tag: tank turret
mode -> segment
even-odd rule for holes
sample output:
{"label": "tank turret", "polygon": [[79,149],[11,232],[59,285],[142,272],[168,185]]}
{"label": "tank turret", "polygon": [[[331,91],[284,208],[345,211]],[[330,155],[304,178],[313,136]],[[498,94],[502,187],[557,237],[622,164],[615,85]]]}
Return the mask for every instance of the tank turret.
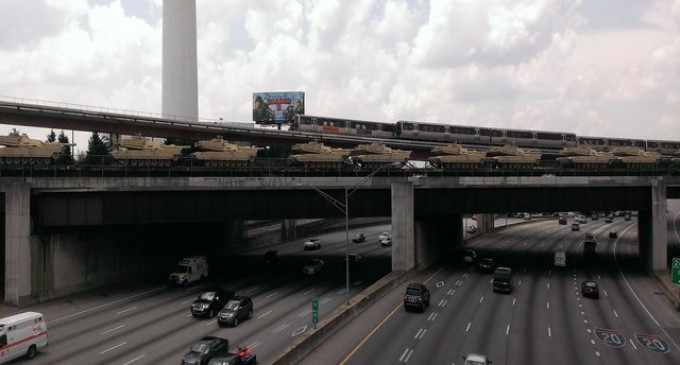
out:
{"label": "tank turret", "polygon": [[198,151],[191,154],[197,160],[201,162],[208,167],[243,167],[247,166],[253,161],[257,154],[258,148],[254,146],[241,146],[224,140],[220,136],[214,139],[197,141],[194,146]]}
{"label": "tank turret", "polygon": [[614,165],[622,165],[628,167],[655,167],[661,160],[662,156],[656,152],[649,152],[634,146],[624,146],[620,147],[616,147],[612,152],[614,156],[612,163]]}
{"label": "tank turret", "polygon": [[119,143],[119,149],[111,153],[112,157],[123,165],[142,166],[169,166],[180,158],[182,150],[188,146],[169,145],[165,145],[145,138],[141,136],[135,136],[125,139],[121,139]]}
{"label": "tank turret", "polygon": [[365,167],[373,165],[383,165],[396,162],[406,163],[410,157],[412,151],[393,149],[383,144],[374,142],[370,144],[359,144],[352,152],[353,158]]}
{"label": "tank turret", "polygon": [[557,160],[562,167],[583,167],[596,168],[607,167],[611,162],[614,157],[613,153],[597,151],[587,144],[581,144],[575,147],[564,147],[559,154],[563,157],[558,157]]}
{"label": "tank turret", "polygon": [[436,156],[429,157],[428,160],[432,166],[443,168],[470,168],[479,167],[484,159],[485,155],[483,152],[467,149],[457,144],[451,144],[443,146],[437,146],[432,149],[432,153]]}
{"label": "tank turret", "polygon": [[486,152],[485,162],[494,167],[507,167],[528,168],[538,165],[542,153],[525,150],[514,145],[505,145],[503,146],[497,146]]}
{"label": "tank turret", "polygon": [[5,146],[4,148],[0,148],[0,163],[10,165],[47,165],[53,162],[58,158],[64,155],[67,145],[55,142],[43,142],[39,140],[29,138],[26,134],[11,133],[6,136],[0,136],[0,145]]}
{"label": "tank turret", "polygon": [[316,141],[305,143],[297,143],[292,147],[293,153],[289,158],[290,163],[295,164],[303,164],[307,167],[320,168],[340,168],[346,162],[350,152],[352,151],[340,148],[332,148]]}

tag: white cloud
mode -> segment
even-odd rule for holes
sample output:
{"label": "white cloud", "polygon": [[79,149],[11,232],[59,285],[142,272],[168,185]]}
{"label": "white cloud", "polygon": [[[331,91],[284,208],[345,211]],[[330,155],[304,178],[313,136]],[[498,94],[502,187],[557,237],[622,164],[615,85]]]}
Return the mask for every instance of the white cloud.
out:
{"label": "white cloud", "polygon": [[[402,119],[442,121],[463,124],[566,131],[579,134],[680,140],[680,0],[659,0],[644,3],[603,0],[596,6],[589,2],[534,0],[511,2],[500,0],[298,0],[289,2],[236,0],[226,2],[197,0],[200,117],[245,121],[251,118],[250,94],[255,91],[298,90],[307,92],[307,113],[348,118],[387,121]],[[148,0],[145,5],[125,0],[5,1],[0,16],[0,58],[0,95],[160,113],[161,83],[161,0]],[[0,132],[12,129],[5,125]]]}

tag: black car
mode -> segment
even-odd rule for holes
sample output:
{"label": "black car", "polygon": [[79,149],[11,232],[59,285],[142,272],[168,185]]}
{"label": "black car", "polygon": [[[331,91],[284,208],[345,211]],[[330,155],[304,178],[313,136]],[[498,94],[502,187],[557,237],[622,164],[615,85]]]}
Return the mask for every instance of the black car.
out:
{"label": "black car", "polygon": [[242,296],[236,296],[230,299],[218,315],[218,325],[223,326],[229,325],[235,327],[244,319],[251,319],[253,315],[253,303],[250,297]]}
{"label": "black car", "polygon": [[357,233],[359,234],[355,234],[352,240],[354,244],[355,243],[360,243],[365,242],[366,239],[364,234],[362,233]]}
{"label": "black car", "polygon": [[582,289],[581,289],[583,297],[586,297],[599,298],[599,288],[597,282],[592,280],[587,280],[582,282]]}
{"label": "black car", "polygon": [[234,292],[230,290],[226,290],[222,288],[213,288],[201,294],[191,305],[191,312],[194,317],[207,317],[211,318],[222,309],[227,302],[234,296]]}
{"label": "black car", "polygon": [[424,284],[420,283],[409,283],[406,289],[406,292],[403,298],[404,307],[407,311],[413,308],[419,309],[424,312],[430,303],[430,292]]}
{"label": "black car", "polygon": [[481,258],[478,263],[479,270],[485,272],[492,272],[494,269],[494,262],[492,258]]}
{"label": "black car", "polygon": [[217,355],[228,351],[229,343],[227,339],[211,336],[206,336],[191,346],[188,352],[184,356],[180,365],[206,365],[211,359]]}
{"label": "black car", "polygon": [[274,266],[278,265],[280,257],[277,250],[267,250],[263,256],[262,260],[264,265],[269,266]]}

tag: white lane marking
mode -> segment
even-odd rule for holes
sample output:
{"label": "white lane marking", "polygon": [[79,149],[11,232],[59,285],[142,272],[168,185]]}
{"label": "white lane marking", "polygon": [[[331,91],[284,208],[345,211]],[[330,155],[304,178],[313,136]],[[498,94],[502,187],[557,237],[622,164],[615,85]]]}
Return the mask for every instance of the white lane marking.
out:
{"label": "white lane marking", "polygon": [[456,292],[455,291],[454,289],[450,289],[447,291],[447,295],[454,295],[452,294]]}
{"label": "white lane marking", "polygon": [[121,365],[128,365],[133,363],[138,360],[139,360],[144,357],[145,357],[145,354],[139,356],[138,357],[131,360]]}
{"label": "white lane marking", "polygon": [[592,339],[590,340],[592,345],[595,345],[595,341]]}
{"label": "white lane marking", "polygon": [[257,290],[259,288],[257,287],[251,287],[253,288],[249,288],[244,291],[247,294]]}
{"label": "white lane marking", "polygon": [[116,303],[135,298],[144,295],[152,293],[161,290],[165,288],[165,286],[154,289],[127,297],[122,298],[108,303],[85,310],[67,315],[59,318],[52,319],[51,322],[56,322],[89,312],[107,307]]}
{"label": "white lane marking", "polygon": [[548,281],[547,285],[547,289],[550,289],[550,284]]}
{"label": "white lane marking", "polygon": [[414,339],[422,339],[427,331],[427,329],[419,329],[415,336],[414,335]]}
{"label": "white lane marking", "polygon": [[437,312],[433,312],[433,314],[432,312],[428,318],[428,321],[434,322],[438,315],[438,313]]}
{"label": "white lane marking", "polygon": [[471,326],[471,322],[469,322],[467,326],[465,331],[466,333],[470,331],[469,330]]}
{"label": "white lane marking", "polygon": [[311,289],[306,292],[303,294],[307,295],[313,292],[315,289]]}
{"label": "white lane marking", "polygon": [[307,328],[307,326],[303,326],[305,327],[301,327],[293,331],[291,337],[294,337],[301,334],[305,332]]}
{"label": "white lane marking", "polygon": [[346,291],[346,289],[344,288],[336,292],[338,295],[343,295]]}
{"label": "white lane marking", "polygon": [[636,351],[637,349],[637,348],[633,340],[631,339],[633,338],[629,339],[629,341],[632,346]]}
{"label": "white lane marking", "polygon": [[483,301],[484,299],[484,296],[482,296],[479,301],[480,305]]}
{"label": "white lane marking", "polygon": [[405,350],[399,359],[400,362],[404,362],[404,363],[408,362],[409,359],[413,352],[413,349],[406,348]]}
{"label": "white lane marking", "polygon": [[509,335],[510,325],[507,325],[506,330],[506,335]]}
{"label": "white lane marking", "polygon": [[438,306],[441,307],[445,307],[446,303],[447,305],[447,300],[443,299],[439,302]]}
{"label": "white lane marking", "polygon": [[516,298],[517,297],[513,298],[512,305],[515,306],[516,302]]}
{"label": "white lane marking", "polygon": [[298,317],[303,317],[311,313],[313,311],[310,309],[308,309],[298,314]]}
{"label": "white lane marking", "polygon": [[104,350],[99,353],[102,354],[103,354],[110,351],[125,345],[127,344],[127,342],[123,342],[123,343],[117,345],[110,348]]}
{"label": "white lane marking", "polygon": [[192,314],[190,313],[185,316],[187,318],[192,317]]}
{"label": "white lane marking", "polygon": [[189,304],[187,303],[192,302],[196,300],[196,297],[192,297],[182,302],[181,304],[184,305]]}
{"label": "white lane marking", "polygon": [[272,313],[272,310],[270,310],[258,316],[258,319],[260,319]]}
{"label": "white lane marking", "polygon": [[131,308],[130,308],[117,312],[116,315],[122,314],[136,309],[139,307],[136,306]]}
{"label": "white lane marking", "polygon": [[[664,329],[647,308],[642,302],[632,288],[626,277],[621,269],[616,251],[617,250],[618,238],[614,243],[614,256],[616,265],[620,275],[623,279],[630,292],[652,320],[659,328],[664,334],[667,338],[672,339],[673,337],[669,335],[667,331]],[[627,234],[625,233],[635,225],[631,225],[623,231],[622,235]],[[680,347],[675,341],[671,341],[675,346],[680,351]]]}
{"label": "white lane marking", "polygon": [[551,337],[551,327],[549,327],[547,328],[548,336],[549,337]]}
{"label": "white lane marking", "polygon": [[549,300],[546,304],[546,307],[548,311],[550,308],[550,303]]}
{"label": "white lane marking", "polygon": [[595,351],[596,356],[600,357],[600,352],[599,351]]}
{"label": "white lane marking", "polygon": [[217,320],[212,320],[210,321],[205,324],[206,327],[214,325],[216,322],[217,324]]}
{"label": "white lane marking", "polygon": [[618,318],[619,317],[616,311],[617,310],[613,310],[614,315]]}
{"label": "white lane marking", "polygon": [[589,333],[591,333],[593,332],[589,329],[587,329],[588,334]]}
{"label": "white lane marking", "polygon": [[109,333],[115,331],[124,327],[126,325],[120,325],[120,326],[110,329],[100,333],[100,335],[108,334]]}
{"label": "white lane marking", "polygon": [[467,273],[463,274],[462,278],[463,276],[463,278],[467,278],[470,274],[466,272]]}
{"label": "white lane marking", "polygon": [[604,295],[607,296],[608,296],[608,293],[605,289],[604,291]]}
{"label": "white lane marking", "polygon": [[266,296],[265,295],[265,299],[268,299],[272,297],[277,295],[279,293],[275,292],[273,293]]}
{"label": "white lane marking", "polygon": [[521,286],[522,285],[522,281],[521,278],[518,282],[518,286]]}
{"label": "white lane marking", "polygon": [[285,328],[289,327],[289,324],[285,323],[273,330],[272,333],[278,333],[285,329]]}
{"label": "white lane marking", "polygon": [[461,279],[460,281],[459,279],[456,283],[456,286],[460,286],[462,283]]}
{"label": "white lane marking", "polygon": [[326,297],[328,298],[325,298],[318,303],[322,304],[326,304],[332,300],[332,298],[330,297]]}
{"label": "white lane marking", "polygon": [[257,341],[256,341],[252,343],[247,347],[251,347],[249,348],[253,349],[259,346],[260,344],[261,346],[261,343]]}

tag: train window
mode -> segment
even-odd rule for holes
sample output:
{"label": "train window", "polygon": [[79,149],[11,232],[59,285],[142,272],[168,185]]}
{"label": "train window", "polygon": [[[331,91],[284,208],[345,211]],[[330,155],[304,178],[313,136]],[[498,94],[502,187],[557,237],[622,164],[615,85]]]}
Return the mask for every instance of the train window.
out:
{"label": "train window", "polygon": [[537,132],[537,139],[546,140],[563,140],[563,136],[562,134],[554,133],[547,133]]}
{"label": "train window", "polygon": [[406,122],[400,122],[399,125],[401,126],[401,130],[407,131],[416,130],[416,126],[414,123]]}
{"label": "train window", "polygon": [[630,146],[632,145],[632,141],[631,140],[621,139],[608,139],[608,144],[611,146]]}
{"label": "train window", "polygon": [[638,147],[643,149],[646,148],[647,144],[645,140],[633,140],[632,142],[634,146]]}
{"label": "train window", "polygon": [[482,136],[501,137],[503,136],[503,134],[501,130],[488,129],[484,128],[480,128],[479,131],[479,135]]}
{"label": "train window", "polygon": [[445,133],[446,127],[447,126],[441,125],[421,124],[418,125],[418,130],[425,132],[430,132]]}
{"label": "train window", "polygon": [[475,135],[476,133],[475,129],[470,127],[469,127],[450,126],[449,129],[450,133],[454,134],[467,135]]}
{"label": "train window", "polygon": [[386,131],[393,132],[396,128],[396,126],[391,124],[382,124],[381,127],[382,127],[381,130]]}
{"label": "train window", "polygon": [[514,131],[508,130],[507,133],[507,137],[510,138],[515,138],[530,139],[534,138],[533,132],[523,131]]}
{"label": "train window", "polygon": [[665,149],[680,149],[680,142],[661,142],[661,147]]}
{"label": "train window", "polygon": [[566,141],[576,141],[576,139],[577,139],[575,134],[565,134],[564,136]]}
{"label": "train window", "polygon": [[600,138],[580,138],[579,141],[581,143],[591,145],[600,146],[605,145],[605,140]]}

